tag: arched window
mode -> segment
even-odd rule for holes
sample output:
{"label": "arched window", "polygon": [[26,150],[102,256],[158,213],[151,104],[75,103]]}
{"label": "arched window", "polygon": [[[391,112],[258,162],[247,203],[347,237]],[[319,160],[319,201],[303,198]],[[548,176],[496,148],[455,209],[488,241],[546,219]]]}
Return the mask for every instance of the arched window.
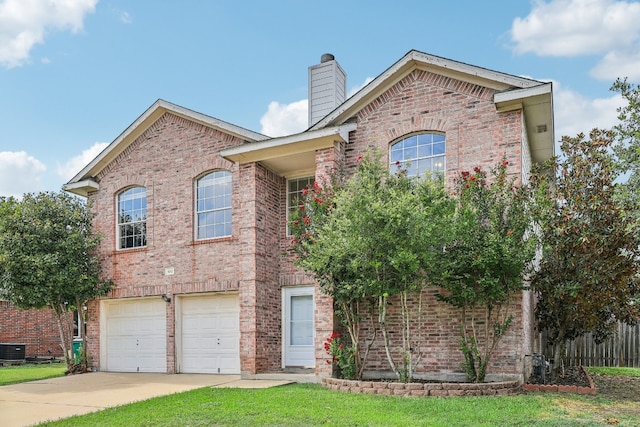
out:
{"label": "arched window", "polygon": [[445,136],[437,133],[423,133],[412,135],[402,139],[394,143],[390,146],[390,171],[395,172],[401,168],[406,169],[409,176],[416,177],[423,176],[427,173],[445,174]]}
{"label": "arched window", "polygon": [[147,217],[146,210],[147,204],[145,187],[133,187],[124,191],[119,194],[117,203],[118,207],[117,229],[118,237],[118,249],[125,249],[145,247],[147,243],[146,234],[146,221]]}
{"label": "arched window", "polygon": [[198,240],[231,236],[232,177],[231,172],[222,170],[218,170],[207,174],[198,179],[196,183],[196,239]]}

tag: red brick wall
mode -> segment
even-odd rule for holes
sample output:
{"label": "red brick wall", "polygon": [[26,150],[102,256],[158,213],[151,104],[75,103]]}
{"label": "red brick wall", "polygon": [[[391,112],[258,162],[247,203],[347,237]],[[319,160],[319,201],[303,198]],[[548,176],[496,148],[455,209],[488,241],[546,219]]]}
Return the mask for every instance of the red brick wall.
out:
{"label": "red brick wall", "polygon": [[[60,338],[57,320],[52,310],[48,309],[36,310],[37,309],[24,310],[20,310],[16,308],[10,303],[6,301],[0,301],[0,343],[25,343],[25,353],[26,357],[62,357],[63,353],[60,344]],[[74,316],[70,313],[70,317]],[[51,353],[47,352],[51,349]]]}
{"label": "red brick wall", "polygon": [[279,244],[280,240],[285,233],[285,207],[284,203],[286,179],[258,166],[256,180],[256,199],[255,222],[257,231],[255,252],[256,272],[255,288],[256,296],[255,306],[256,316],[256,372],[271,372],[278,371],[282,365],[282,296],[279,278],[281,253]]}
{"label": "red brick wall", "polygon": [[358,128],[353,134],[346,161],[347,167],[353,167],[356,158],[366,147],[377,147],[384,153],[388,152],[389,144],[411,133],[427,131],[443,132],[446,136],[446,163],[447,175],[451,179],[462,170],[470,170],[477,165],[489,170],[505,155],[510,164],[508,172],[516,174],[521,173],[521,112],[517,110],[502,113],[498,113],[493,102],[493,90],[423,71],[414,71],[364,108],[357,116]]}
{"label": "red brick wall", "polygon": [[[409,301],[409,314],[412,322],[411,335],[411,347],[415,350],[413,354],[414,362],[420,354],[420,362],[415,371],[417,373],[451,373],[462,372],[462,354],[459,349],[460,339],[461,311],[436,300],[437,289],[431,288],[422,293],[422,301],[416,296]],[[489,365],[488,373],[518,375],[524,359],[522,345],[523,338],[521,294],[516,294],[508,310],[514,317],[512,327],[503,338]],[[401,305],[398,297],[390,298],[387,308],[387,318],[390,334],[390,344],[393,358],[398,368],[402,367]],[[391,369],[386,355],[382,333],[378,330],[368,358],[365,364],[365,371],[390,371]],[[377,328],[377,306],[374,306],[374,324],[369,316],[364,316],[360,326],[362,340],[370,340],[373,335],[373,328]],[[475,311],[479,343],[484,346],[484,312],[479,309]]]}
{"label": "red brick wall", "polygon": [[[105,276],[112,278],[118,287],[107,298],[137,297],[225,291],[238,291],[244,278],[240,272],[245,254],[240,243],[244,239],[242,194],[246,192],[239,178],[238,166],[217,155],[220,150],[242,144],[239,139],[171,114],[165,114],[139,137],[104,170],[97,177],[101,189],[90,195],[96,217],[95,222],[96,229],[103,237],[100,249]],[[194,183],[202,174],[217,169],[231,170],[233,187],[232,200],[233,220],[231,237],[194,242]],[[147,247],[130,250],[116,250],[116,197],[119,192],[131,185],[145,185],[147,192]],[[99,303],[93,302],[88,305],[89,316],[88,335],[90,342],[89,348],[95,366],[100,367],[100,352]],[[167,372],[175,372],[175,297],[167,307]],[[174,275],[165,275],[165,268],[173,267]],[[245,302],[241,293],[241,309]]]}

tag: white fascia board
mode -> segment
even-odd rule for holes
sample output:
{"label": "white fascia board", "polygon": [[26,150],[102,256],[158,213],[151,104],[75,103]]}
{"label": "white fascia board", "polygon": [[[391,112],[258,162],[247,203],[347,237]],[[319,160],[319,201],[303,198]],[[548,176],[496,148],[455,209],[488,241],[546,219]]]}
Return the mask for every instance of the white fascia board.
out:
{"label": "white fascia board", "polygon": [[87,179],[85,180],[76,182],[63,185],[63,190],[72,193],[85,197],[87,197],[89,192],[97,191],[99,188],[99,184],[95,181],[91,179]]}
{"label": "white fascia board", "polygon": [[534,96],[549,94],[549,96],[552,92],[552,83],[544,83],[533,87],[527,88],[510,90],[502,92],[499,92],[494,95],[494,102],[496,105],[513,102],[514,101],[520,101],[526,98],[530,98]]}
{"label": "white fascia board", "polygon": [[310,151],[332,145],[336,141],[344,142],[348,141],[348,134],[358,126],[354,123],[350,123],[339,126],[310,131],[283,137],[275,138],[265,141],[251,143],[236,147],[223,150],[219,154],[233,162],[244,161],[258,161],[276,157],[284,153],[289,154]]}
{"label": "white fascia board", "polygon": [[241,127],[195,111],[173,104],[163,100],[159,100],[160,105],[168,111],[182,116],[188,119],[199,122],[208,126],[218,128],[224,132],[236,136],[241,139],[249,141],[260,141],[270,139],[270,137]]}

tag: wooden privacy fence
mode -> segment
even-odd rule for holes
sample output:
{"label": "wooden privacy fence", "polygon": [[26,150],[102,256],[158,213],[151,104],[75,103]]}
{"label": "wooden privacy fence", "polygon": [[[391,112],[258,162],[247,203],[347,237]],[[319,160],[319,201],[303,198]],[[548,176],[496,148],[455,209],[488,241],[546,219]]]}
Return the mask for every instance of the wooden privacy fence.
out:
{"label": "wooden privacy fence", "polygon": [[[596,344],[591,333],[585,334],[578,338],[569,342],[567,346],[568,364],[572,366],[582,365],[587,366],[635,367],[640,367],[640,324],[632,326],[620,323],[619,322],[617,332],[601,344]],[[548,344],[546,331],[539,334],[539,343],[546,360],[553,359],[553,354],[554,346]]]}

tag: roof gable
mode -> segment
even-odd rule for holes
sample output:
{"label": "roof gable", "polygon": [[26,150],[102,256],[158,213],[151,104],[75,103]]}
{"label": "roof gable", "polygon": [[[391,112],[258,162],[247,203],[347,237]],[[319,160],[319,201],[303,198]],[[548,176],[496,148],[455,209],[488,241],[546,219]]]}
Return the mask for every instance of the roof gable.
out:
{"label": "roof gable", "polygon": [[537,86],[544,83],[534,80],[515,76],[475,66],[412,50],[333,111],[309,129],[312,130],[343,123],[376,98],[399,82],[415,70],[422,70],[449,77],[461,81],[502,91],[518,88],[528,88]]}
{"label": "roof gable", "polygon": [[65,190],[84,196],[98,188],[97,183],[94,178],[124,151],[141,135],[166,113],[171,113],[189,120],[234,136],[248,142],[254,142],[269,139],[269,137],[180,106],[159,99],[140,116],[98,155],[66,184],[64,186]]}
{"label": "roof gable", "polygon": [[480,87],[492,89],[496,92],[493,101],[499,111],[522,109],[524,113],[527,133],[534,162],[540,162],[554,156],[554,144],[552,94],[552,84],[495,71],[412,50],[378,76],[366,86],[314,125],[309,130],[318,130],[323,128],[342,125],[416,70],[424,71]]}

